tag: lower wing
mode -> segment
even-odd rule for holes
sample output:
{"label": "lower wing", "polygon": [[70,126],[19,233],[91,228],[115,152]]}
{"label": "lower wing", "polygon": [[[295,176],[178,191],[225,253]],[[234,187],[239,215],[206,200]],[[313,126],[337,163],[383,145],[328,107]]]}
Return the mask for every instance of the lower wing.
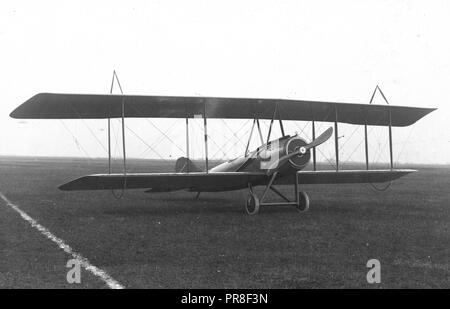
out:
{"label": "lower wing", "polygon": [[[125,189],[150,189],[149,192],[166,192],[180,190],[184,189],[196,191],[223,191],[246,188],[250,182],[253,185],[267,185],[269,178],[265,173],[231,172],[216,172],[212,173],[197,172],[193,173],[142,173],[116,174],[97,174],[84,176],[62,185],[58,188],[68,191],[90,190]],[[274,185],[295,184],[295,175],[297,175],[299,184],[328,184],[351,183],[377,183],[390,181],[416,171],[408,169],[398,169],[396,170],[353,170],[331,171],[301,171],[293,175],[280,177],[274,180]]]}
{"label": "lower wing", "polygon": [[[299,184],[334,184],[357,183],[380,183],[394,180],[416,171],[411,169],[388,169],[384,170],[345,170],[337,171],[333,170],[313,171],[301,171],[297,172]],[[280,178],[275,181],[275,184],[292,184],[295,180],[294,176],[290,177],[286,177]]]}
{"label": "lower wing", "polygon": [[60,186],[59,189],[67,191],[88,190],[123,189],[150,189],[154,192],[166,192],[187,189],[195,190],[197,189],[214,191],[229,190],[235,188],[244,188],[248,186],[248,183],[257,183],[263,181],[268,177],[264,174],[258,173],[236,172],[213,173],[197,172],[191,173],[142,173],[116,174],[97,174],[84,176],[69,182]]}

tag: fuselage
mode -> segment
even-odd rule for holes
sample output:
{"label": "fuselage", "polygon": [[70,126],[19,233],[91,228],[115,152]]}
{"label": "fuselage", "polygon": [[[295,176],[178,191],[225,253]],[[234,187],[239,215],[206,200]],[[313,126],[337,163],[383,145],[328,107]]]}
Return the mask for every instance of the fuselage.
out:
{"label": "fuselage", "polygon": [[[248,172],[265,174],[269,168],[273,168],[273,162],[277,162],[281,158],[292,153],[297,151],[301,147],[307,145],[306,141],[296,135],[292,136],[288,135],[262,145],[255,150],[245,155],[222,163],[209,170],[209,173],[220,172]],[[304,168],[309,163],[311,156],[309,149],[306,153],[294,156],[280,166],[275,167],[278,171],[279,177],[281,177],[292,174]],[[243,186],[235,187],[230,185],[230,189],[239,189]]]}

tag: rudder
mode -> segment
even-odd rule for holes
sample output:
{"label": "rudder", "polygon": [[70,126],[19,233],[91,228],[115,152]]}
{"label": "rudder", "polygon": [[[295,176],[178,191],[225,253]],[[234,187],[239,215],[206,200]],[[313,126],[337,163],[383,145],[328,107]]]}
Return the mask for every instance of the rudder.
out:
{"label": "rudder", "polygon": [[196,172],[201,172],[202,170],[195,165],[190,159],[183,157],[181,157],[177,159],[175,166],[175,172],[177,173]]}

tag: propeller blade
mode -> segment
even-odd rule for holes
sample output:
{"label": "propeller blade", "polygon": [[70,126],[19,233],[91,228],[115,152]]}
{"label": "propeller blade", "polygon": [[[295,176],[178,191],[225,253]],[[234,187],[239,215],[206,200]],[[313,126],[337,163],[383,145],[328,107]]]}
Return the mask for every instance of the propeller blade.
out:
{"label": "propeller blade", "polygon": [[316,147],[320,145],[326,141],[332,136],[333,132],[333,129],[334,128],[330,127],[318,137],[310,143],[302,147],[297,151],[291,153],[280,158],[269,167],[268,170],[267,174],[271,174],[275,168],[280,166],[282,165],[291,158],[297,155],[301,155],[306,153],[309,149]]}
{"label": "propeller blade", "polygon": [[326,141],[332,136],[333,132],[333,128],[331,127],[330,127],[318,137],[309,144],[305,146],[308,149],[318,146]]}

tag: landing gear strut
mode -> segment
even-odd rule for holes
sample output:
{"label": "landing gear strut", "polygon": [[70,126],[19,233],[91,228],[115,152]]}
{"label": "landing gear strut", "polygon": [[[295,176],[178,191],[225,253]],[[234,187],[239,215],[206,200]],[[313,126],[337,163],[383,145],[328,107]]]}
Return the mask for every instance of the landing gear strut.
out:
{"label": "landing gear strut", "polygon": [[[299,191],[298,176],[296,173],[295,178],[295,182],[294,186],[295,192],[295,201],[291,201],[278,190],[273,186],[273,183],[278,173],[279,172],[274,172],[271,177],[268,184],[265,189],[260,199],[253,190],[252,186],[253,185],[249,184],[249,193],[246,202],[245,207],[247,214],[251,215],[255,215],[259,212],[260,206],[282,206],[286,205],[293,206],[300,212],[304,212],[308,211],[310,205],[310,201],[308,195],[303,191]],[[285,202],[264,202],[264,200],[269,190],[269,189],[285,200]]]}

